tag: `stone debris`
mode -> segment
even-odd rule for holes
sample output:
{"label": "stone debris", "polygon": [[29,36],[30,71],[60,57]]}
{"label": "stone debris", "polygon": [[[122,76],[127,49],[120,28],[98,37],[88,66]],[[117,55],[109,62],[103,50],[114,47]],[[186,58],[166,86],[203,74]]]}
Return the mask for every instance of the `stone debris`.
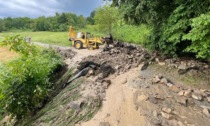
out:
{"label": "stone debris", "polygon": [[207,96],[207,100],[210,104],[210,96]]}
{"label": "stone debris", "polygon": [[162,111],[166,113],[171,114],[172,113],[172,109],[170,108],[164,108],[166,107],[162,108]]}
{"label": "stone debris", "polygon": [[195,93],[193,93],[192,96],[193,99],[201,101],[203,99],[202,95]]}
{"label": "stone debris", "polygon": [[149,96],[149,101],[154,104],[157,104],[158,102],[158,101],[155,97],[151,96]]}
{"label": "stone debris", "polygon": [[165,78],[162,78],[160,81],[161,84],[167,84],[168,82],[169,81]]}
{"label": "stone debris", "polygon": [[171,90],[173,92],[177,93],[181,90],[179,88],[173,85],[170,87],[169,86],[169,90]]}
{"label": "stone debris", "polygon": [[166,84],[168,87],[172,87],[174,85],[172,83],[168,83]]}
{"label": "stone debris", "polygon": [[65,59],[72,59],[77,53],[73,51],[70,49],[62,49],[58,47],[56,50],[57,52],[61,54],[64,58]]}
{"label": "stone debris", "polygon": [[185,89],[184,96],[187,97],[191,97],[191,94],[192,90],[190,89],[186,90]]}
{"label": "stone debris", "polygon": [[170,114],[168,114],[162,111],[161,114],[163,118],[164,116],[164,118],[169,120],[173,119],[173,116]]}
{"label": "stone debris", "polygon": [[206,108],[205,109],[204,107],[203,112],[206,116],[210,118],[210,109]]}
{"label": "stone debris", "polygon": [[187,106],[188,104],[188,99],[187,99],[183,97],[178,97],[177,100],[178,103],[184,106]]}
{"label": "stone debris", "polygon": [[182,90],[178,92],[179,97],[180,96],[184,96],[185,91],[183,90]]}

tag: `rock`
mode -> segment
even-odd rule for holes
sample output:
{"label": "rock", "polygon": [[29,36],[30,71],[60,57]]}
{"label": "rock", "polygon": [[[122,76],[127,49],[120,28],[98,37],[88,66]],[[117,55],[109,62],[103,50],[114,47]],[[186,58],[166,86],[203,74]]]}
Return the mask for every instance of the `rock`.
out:
{"label": "rock", "polygon": [[104,80],[103,79],[102,84],[107,90],[109,86],[110,86],[111,82],[111,81],[112,80]]}
{"label": "rock", "polygon": [[203,99],[202,95],[195,93],[193,93],[192,96],[193,99],[201,101]]}
{"label": "rock", "polygon": [[174,85],[172,83],[168,83],[166,84],[168,87],[172,87]]}
{"label": "rock", "polygon": [[163,77],[163,75],[162,74],[158,74],[157,77],[157,78],[162,79]]}
{"label": "rock", "polygon": [[182,97],[178,97],[180,98],[177,98],[177,102],[182,105],[187,106],[188,104],[188,99]]}
{"label": "rock", "polygon": [[184,96],[185,91],[184,90],[180,90],[182,91],[179,91],[178,95],[180,96]]}
{"label": "rock", "polygon": [[153,83],[157,83],[161,81],[160,80],[159,76],[155,76],[152,80]]}
{"label": "rock", "polygon": [[191,95],[191,91],[192,93],[191,89],[186,90],[184,92],[184,96],[186,97],[190,97]]}
{"label": "rock", "polygon": [[155,95],[155,98],[160,100],[164,100],[165,98],[160,95]]}
{"label": "rock", "polygon": [[126,65],[125,68],[126,70],[131,68],[131,65]]}
{"label": "rock", "polygon": [[164,62],[158,62],[158,65],[163,66],[167,63]]}
{"label": "rock", "polygon": [[177,93],[181,90],[179,88],[173,85],[170,87],[169,86],[169,90],[173,91],[173,92]]}
{"label": "rock", "polygon": [[158,102],[158,100],[154,97],[153,96],[149,96],[149,101],[152,103],[157,104]]}
{"label": "rock", "polygon": [[162,78],[160,81],[161,84],[167,84],[168,80],[166,78]]}
{"label": "rock", "polygon": [[161,112],[162,117],[163,117],[169,120],[173,119],[173,116],[164,112]]}
{"label": "rock", "polygon": [[122,81],[122,85],[123,84],[127,83],[127,78],[126,78]]}
{"label": "rock", "polygon": [[210,96],[207,96],[207,100],[210,104]]}
{"label": "rock", "polygon": [[168,108],[164,108],[166,107],[162,108],[162,111],[166,113],[171,114],[172,110],[173,109]]}
{"label": "rock", "polygon": [[88,72],[88,74],[89,76],[94,75],[94,70],[92,69],[91,68]]}
{"label": "rock", "polygon": [[153,112],[153,116],[157,117],[158,115],[158,113],[155,109]]}
{"label": "rock", "polygon": [[100,121],[99,126],[110,126],[110,123],[108,122],[101,122]]}
{"label": "rock", "polygon": [[158,64],[159,61],[159,58],[155,58],[155,60]]}
{"label": "rock", "polygon": [[206,116],[210,118],[210,109],[206,108],[205,109],[204,107],[203,112]]}
{"label": "rock", "polygon": [[182,64],[181,63],[178,67],[178,69],[183,70],[187,69],[186,65]]}
{"label": "rock", "polygon": [[161,79],[153,78],[152,81],[154,83],[158,83],[160,80]]}
{"label": "rock", "polygon": [[114,67],[116,68],[114,69],[118,70],[122,67],[119,65],[118,65]]}

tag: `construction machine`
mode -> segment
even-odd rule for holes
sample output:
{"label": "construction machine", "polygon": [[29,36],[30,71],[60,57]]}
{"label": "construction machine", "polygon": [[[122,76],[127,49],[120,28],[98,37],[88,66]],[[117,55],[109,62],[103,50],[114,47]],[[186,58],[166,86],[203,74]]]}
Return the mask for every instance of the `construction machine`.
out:
{"label": "construction machine", "polygon": [[100,38],[94,37],[94,35],[88,32],[78,32],[77,35],[74,31],[73,27],[71,25],[69,28],[69,42],[70,40],[72,42],[72,46],[76,48],[76,49],[80,49],[85,48],[92,50],[94,49],[98,49],[100,44],[104,44],[104,41]]}

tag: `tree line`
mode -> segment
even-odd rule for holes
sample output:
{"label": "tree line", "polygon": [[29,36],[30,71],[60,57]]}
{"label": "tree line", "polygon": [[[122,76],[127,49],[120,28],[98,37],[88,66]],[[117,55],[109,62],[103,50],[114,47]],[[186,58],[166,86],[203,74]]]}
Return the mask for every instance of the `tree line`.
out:
{"label": "tree line", "polygon": [[93,21],[91,17],[87,18],[81,15],[77,15],[73,13],[57,13],[53,16],[48,17],[42,16],[37,18],[21,17],[14,18],[8,17],[1,19],[0,17],[0,32],[5,31],[14,30],[12,29],[24,30],[43,31],[66,31],[68,30],[68,26],[71,25],[78,29],[80,28],[84,28],[87,23],[93,24],[92,23]]}

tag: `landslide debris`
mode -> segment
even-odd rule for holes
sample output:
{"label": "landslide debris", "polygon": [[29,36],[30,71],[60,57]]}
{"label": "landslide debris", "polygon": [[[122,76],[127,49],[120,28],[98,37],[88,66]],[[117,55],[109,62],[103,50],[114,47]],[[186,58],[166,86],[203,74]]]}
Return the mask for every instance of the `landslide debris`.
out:
{"label": "landslide debris", "polygon": [[111,74],[115,74],[118,75],[126,72],[130,69],[136,67],[138,67],[141,63],[145,62],[151,58],[151,56],[147,51],[142,48],[139,48],[133,45],[122,43],[115,43],[113,46],[108,48],[104,49],[102,53],[95,56],[89,56],[83,59],[83,61],[79,64],[78,69],[78,71],[80,71],[85,68],[90,66],[91,67],[92,65],[92,71],[93,69],[92,75],[93,73],[96,77],[97,75],[96,80],[102,80],[102,79],[107,77]]}
{"label": "landslide debris", "polygon": [[67,49],[58,47],[57,46],[56,51],[66,59],[72,59],[76,54],[76,52],[75,52],[70,49]]}

